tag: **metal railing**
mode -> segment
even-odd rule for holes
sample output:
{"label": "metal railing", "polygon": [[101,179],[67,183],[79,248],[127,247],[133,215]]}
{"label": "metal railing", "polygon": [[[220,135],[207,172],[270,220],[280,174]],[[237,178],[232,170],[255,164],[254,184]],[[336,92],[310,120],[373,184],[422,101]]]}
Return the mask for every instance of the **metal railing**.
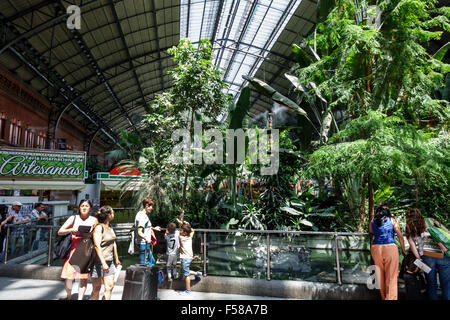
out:
{"label": "metal railing", "polygon": [[[24,253],[13,258],[11,261],[20,261],[27,258],[31,258],[46,252],[47,258],[47,266],[51,265],[53,256],[54,230],[56,227],[52,225],[36,225],[26,226],[7,224],[6,236],[4,241],[2,253],[4,264],[8,263],[10,259],[9,260],[10,239],[16,238],[14,249],[13,247],[10,253],[16,255],[19,249]],[[46,242],[46,247],[39,249],[39,242]],[[14,231],[20,231],[20,236],[13,235]],[[19,240],[21,245],[16,247],[17,238]],[[45,240],[41,241],[43,234]],[[35,248],[37,242],[38,248]]]}
{"label": "metal railing", "polygon": [[[335,261],[336,281],[340,286],[342,283],[342,270],[339,253],[343,248],[339,248],[339,238],[359,236],[368,237],[368,233],[338,232],[301,231],[258,230],[225,229],[195,229],[196,233],[200,234],[201,243],[200,244],[203,268],[203,275],[207,277],[208,251],[208,243],[207,238],[208,234],[217,233],[234,235],[243,234],[255,234],[265,236],[266,250],[266,279],[271,281],[271,236],[280,235],[309,236],[330,236],[333,244],[333,250],[335,253]],[[51,266],[53,262],[53,249],[59,227],[54,225],[34,225],[27,230],[40,229],[48,231],[48,241],[46,249],[47,253],[47,265]],[[129,239],[131,223],[125,224],[112,224],[118,239],[125,240]],[[12,230],[19,227],[28,228],[24,226],[10,225],[6,225],[7,229],[4,250],[4,256],[3,263],[8,263],[8,248]]]}
{"label": "metal railing", "polygon": [[335,267],[337,282],[340,286],[342,283],[342,273],[343,269],[340,262],[339,251],[343,249],[339,247],[339,237],[360,236],[368,237],[369,233],[341,232],[330,232],[308,231],[289,231],[267,230],[252,230],[230,229],[226,230],[222,229],[195,229],[195,231],[203,233],[201,246],[203,250],[203,271],[204,276],[207,276],[207,233],[217,233],[256,234],[266,235],[266,247],[267,275],[266,279],[271,281],[271,259],[270,257],[271,235],[281,235],[285,234],[298,235],[323,235],[332,236],[334,240],[334,246],[336,267]]}

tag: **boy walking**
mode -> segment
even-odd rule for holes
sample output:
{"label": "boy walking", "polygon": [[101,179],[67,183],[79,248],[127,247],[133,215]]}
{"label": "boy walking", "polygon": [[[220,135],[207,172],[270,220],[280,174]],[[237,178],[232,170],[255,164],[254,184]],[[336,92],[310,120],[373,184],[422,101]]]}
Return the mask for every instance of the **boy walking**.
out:
{"label": "boy walking", "polygon": [[181,267],[181,271],[182,275],[185,279],[186,291],[185,289],[184,293],[189,294],[191,293],[190,286],[190,280],[189,276],[194,274],[197,278],[201,276],[201,272],[190,271],[190,265],[193,259],[192,240],[195,231],[191,227],[189,223],[185,221],[183,222],[178,219],[177,220],[180,226],[180,251]]}
{"label": "boy walking", "polygon": [[167,225],[165,237],[167,245],[166,253],[167,257],[167,261],[166,265],[167,269],[167,277],[168,281],[172,281],[173,277],[175,279],[178,277],[176,267],[179,252],[180,244],[180,239],[179,241],[180,233],[176,228],[176,224],[172,222]]}

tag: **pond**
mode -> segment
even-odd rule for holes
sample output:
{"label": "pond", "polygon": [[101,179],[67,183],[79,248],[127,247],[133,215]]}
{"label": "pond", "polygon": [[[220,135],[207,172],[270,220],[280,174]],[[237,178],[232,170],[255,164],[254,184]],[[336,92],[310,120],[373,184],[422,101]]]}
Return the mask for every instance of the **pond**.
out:
{"label": "pond", "polygon": [[[213,232],[209,230],[195,232],[193,243],[194,259],[191,266],[191,270],[204,272],[208,275],[265,279],[269,278],[267,274],[267,235],[255,233],[236,233]],[[286,234],[270,234],[270,279],[279,280],[301,280],[317,282],[337,282],[335,243],[333,235],[303,235]],[[368,268],[371,264],[371,259],[368,240],[366,236],[345,236],[338,237],[339,253],[339,259],[343,283],[366,283],[369,276]],[[124,228],[117,241],[119,258],[125,271],[130,265],[138,264],[138,255],[128,255],[129,237],[128,229]],[[158,243],[154,250],[159,268],[165,269],[165,246],[163,233],[157,234]],[[47,264],[45,240],[39,260],[18,263],[32,263]],[[203,262],[203,239],[206,233],[206,271]],[[52,266],[61,266],[63,261],[59,259],[52,262]]]}
{"label": "pond", "polygon": [[[276,280],[301,280],[319,282],[336,282],[336,257],[334,247],[334,239],[330,236],[310,236],[270,235],[270,278]],[[207,232],[207,258],[206,271],[207,275],[254,278],[267,279],[267,254],[266,235],[242,235]],[[370,251],[364,238],[357,238],[343,238],[339,240],[339,247],[344,249],[339,252],[343,283],[365,283],[369,274],[366,269],[370,266]],[[203,232],[199,232],[194,235],[193,243],[194,259],[191,270],[204,272],[203,259]],[[120,240],[118,244],[118,251],[124,269],[133,264],[138,263],[138,256],[128,254],[129,240]],[[160,248],[155,248],[154,252],[160,266],[165,268],[165,255]]]}

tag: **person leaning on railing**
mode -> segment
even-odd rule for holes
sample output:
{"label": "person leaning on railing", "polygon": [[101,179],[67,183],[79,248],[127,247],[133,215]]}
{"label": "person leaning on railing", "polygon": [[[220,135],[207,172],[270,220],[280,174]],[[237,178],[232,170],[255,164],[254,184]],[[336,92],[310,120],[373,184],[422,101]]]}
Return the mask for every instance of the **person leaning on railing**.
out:
{"label": "person leaning on railing", "polygon": [[[438,286],[437,278],[437,274],[439,274],[439,280],[442,291],[443,300],[450,300],[450,257],[446,256],[441,249],[441,248],[433,239],[428,231],[429,225],[422,215],[419,209],[415,208],[410,208],[406,213],[406,225],[405,234],[410,245],[410,248],[416,258],[422,261],[431,268],[430,272],[425,274],[427,286],[427,293],[430,300],[438,300],[437,290]],[[449,232],[447,228],[438,221],[431,218],[428,220],[433,224]]]}
{"label": "person leaning on railing", "polygon": [[399,224],[391,215],[390,209],[384,205],[380,205],[376,210],[374,217],[369,224],[369,231],[374,237],[371,247],[371,255],[378,270],[376,272],[380,289],[381,296],[383,300],[397,300],[398,296],[398,274],[399,258],[398,249],[394,239],[396,233],[399,239],[403,255],[407,255],[405,248],[404,239]]}
{"label": "person leaning on railing", "polygon": [[155,264],[156,261],[152,255],[150,245],[154,241],[151,239],[156,239],[153,229],[159,231],[160,227],[153,228],[150,220],[148,216],[154,209],[156,202],[152,199],[146,196],[142,202],[143,209],[139,211],[136,215],[134,224],[136,229],[135,243],[139,250],[139,263],[142,264],[147,263],[151,265]]}
{"label": "person leaning on railing", "polygon": [[17,256],[19,252],[23,249],[24,243],[24,232],[25,232],[23,224],[26,224],[32,220],[29,218],[25,218],[20,212],[22,205],[19,201],[12,202],[12,207],[7,216],[8,217],[12,216],[13,217],[10,221],[11,224],[18,225],[22,226],[12,227],[9,236],[9,243],[8,245],[11,249],[11,259]]}
{"label": "person leaning on railing", "polygon": [[3,262],[4,250],[4,241],[6,237],[7,229],[6,225],[12,218],[13,220],[13,216],[11,216],[7,217],[8,209],[9,208],[5,205],[1,204],[0,207],[0,261]]}

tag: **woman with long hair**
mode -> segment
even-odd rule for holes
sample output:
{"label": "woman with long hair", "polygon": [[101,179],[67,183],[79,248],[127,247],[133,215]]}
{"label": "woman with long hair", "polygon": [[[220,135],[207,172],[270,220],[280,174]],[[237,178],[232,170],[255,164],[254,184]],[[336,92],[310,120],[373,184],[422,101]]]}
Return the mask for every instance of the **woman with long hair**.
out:
{"label": "woman with long hair", "polygon": [[[410,245],[410,248],[415,257],[420,260],[431,268],[430,272],[425,274],[427,285],[427,292],[430,300],[438,300],[437,290],[438,286],[437,277],[438,273],[442,292],[443,300],[450,300],[450,257],[446,256],[438,244],[433,239],[428,231],[429,225],[418,208],[409,208],[406,213],[406,224],[405,235]],[[432,226],[437,226],[447,231],[449,230],[436,219],[430,218],[429,220]]]}
{"label": "woman with long hair", "polygon": [[73,283],[75,279],[80,279],[78,294],[78,300],[82,300],[86,290],[89,273],[79,273],[69,262],[69,261],[78,245],[84,236],[91,232],[97,223],[97,219],[89,214],[93,204],[88,200],[81,200],[79,207],[79,212],[78,214],[67,219],[58,231],[59,236],[65,235],[71,233],[72,235],[72,240],[70,254],[68,258],[64,260],[61,274],[61,278],[65,279],[65,288],[67,295],[67,300],[71,300]]}
{"label": "woman with long hair", "polygon": [[94,229],[93,236],[94,243],[97,254],[97,258],[91,272],[91,279],[93,287],[91,296],[91,300],[99,300],[99,294],[103,281],[104,289],[103,300],[110,300],[112,291],[114,286],[114,274],[117,272],[116,267],[120,265],[117,249],[116,236],[110,223],[114,218],[114,212],[111,206],[107,205],[101,207],[95,215],[99,223]]}
{"label": "woman with long hair", "polygon": [[397,300],[398,296],[398,278],[399,258],[398,249],[394,238],[396,233],[399,239],[403,255],[406,255],[404,240],[399,224],[391,215],[390,209],[386,205],[381,205],[377,207],[374,217],[369,224],[369,231],[374,237],[371,246],[371,254],[376,266],[376,274],[380,289],[381,296],[383,300]]}

